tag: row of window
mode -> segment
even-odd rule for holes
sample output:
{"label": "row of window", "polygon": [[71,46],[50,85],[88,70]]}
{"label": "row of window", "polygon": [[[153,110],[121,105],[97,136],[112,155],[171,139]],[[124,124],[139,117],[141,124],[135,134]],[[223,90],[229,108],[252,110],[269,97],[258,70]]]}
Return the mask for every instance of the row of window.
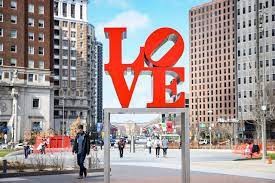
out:
{"label": "row of window", "polygon": [[[10,5],[9,5],[11,9],[16,10],[17,8],[17,0],[11,0],[10,3]],[[28,4],[28,12],[31,13],[35,13],[35,9],[34,4]],[[44,15],[44,7],[43,5],[39,5],[38,8],[38,14],[43,15]],[[0,5],[1,9],[2,7],[6,7],[3,1],[4,0],[0,0]]]}
{"label": "row of window", "polygon": [[[246,34],[242,36],[242,42],[246,42],[247,41],[247,37],[248,37],[248,41],[252,41],[252,35],[250,32],[248,35]],[[271,31],[266,30],[268,31],[262,32],[264,31],[260,32],[259,36],[261,40],[263,37],[264,39],[264,35],[267,39],[269,36],[269,32]],[[237,38],[237,42],[240,43],[241,41],[241,36],[238,36]],[[275,35],[275,29],[272,29],[272,37],[274,37]],[[254,33],[254,40],[256,40],[256,33]]]}
{"label": "row of window", "polygon": [[[54,69],[54,74],[55,76],[59,76],[60,74],[60,72],[62,72],[62,76],[64,77],[68,77],[69,75],[69,70],[67,69],[61,69],[63,70],[59,69]],[[76,70],[75,69],[71,69],[70,72],[70,76],[72,77],[76,77]]]}
{"label": "row of window", "polygon": [[[17,62],[17,59],[11,58],[10,61],[10,66],[16,66]],[[33,60],[29,60],[28,63],[28,67],[31,68],[35,68],[34,66],[34,62]],[[39,61],[38,64],[39,62],[38,67],[40,69],[44,69],[44,61]],[[4,60],[1,56],[0,58],[0,66],[3,66],[4,62]]]}
{"label": "row of window", "polygon": [[[71,31],[70,34],[68,33],[70,32],[66,30],[62,30],[61,32],[62,36],[62,38],[69,38],[69,35],[70,35],[71,38],[76,38],[77,33],[75,31]],[[60,30],[54,30],[54,36],[60,36]],[[81,31],[79,38],[82,39],[83,39],[83,34]]]}
{"label": "row of window", "polygon": [[[16,39],[17,37],[17,30],[11,30],[9,34],[10,38]],[[28,38],[30,41],[34,41],[35,39],[35,34],[33,32],[29,32],[28,34]],[[38,33],[38,41],[40,42],[44,42],[44,33]],[[0,28],[0,37],[4,37],[4,29],[2,28]]]}
{"label": "row of window", "polygon": [[[45,21],[43,19],[39,19],[37,22],[39,28],[44,28],[45,26]],[[29,27],[33,27],[35,26],[35,22],[34,18],[28,18],[28,25]],[[11,15],[10,18],[10,22],[13,24],[17,24],[17,16],[13,15]],[[0,22],[4,22],[4,17],[3,13],[0,13]]]}
{"label": "row of window", "polygon": [[[247,68],[252,69],[252,63],[248,62],[250,63],[244,63],[243,62],[242,67],[243,65],[242,70],[246,70]],[[267,67],[271,66],[270,62],[268,61],[270,60],[266,60],[265,62],[265,66]],[[264,64],[263,60],[262,62],[261,60],[259,63],[260,68],[263,68]],[[273,66],[275,66],[275,59],[272,59],[272,67]],[[241,64],[238,64],[238,69],[240,72],[241,68]],[[255,68],[257,68],[257,65],[255,61]]]}
{"label": "row of window", "polygon": [[215,3],[215,4],[213,3],[210,5],[199,8],[195,10],[191,11],[191,16],[202,13],[206,12],[213,9],[217,10],[216,9],[231,5],[232,4],[234,4],[234,1],[230,0],[226,0],[228,1],[224,1],[223,3]]}
{"label": "row of window", "polygon": [[[245,105],[242,107],[243,106],[238,106],[238,112],[253,112],[254,110],[254,109],[253,105]],[[267,111],[270,111],[270,107],[271,106],[267,105]]]}
{"label": "row of window", "polygon": [[[63,66],[69,66],[69,60],[67,59],[62,59],[62,61],[61,63],[59,59],[54,59],[54,65],[60,65],[62,63]],[[70,66],[75,67],[76,67],[76,60],[70,60]]]}
{"label": "row of window", "polygon": [[69,4],[65,2],[62,3],[62,4],[56,1],[54,3],[54,14],[55,16],[59,16],[59,6],[62,6],[62,16],[67,17],[69,17],[68,14],[68,10],[70,10],[70,16],[72,18],[76,18],[76,12],[79,12],[79,18],[82,19],[83,19],[83,6],[81,5],[80,4],[79,9],[80,10],[76,11],[76,4]]}
{"label": "row of window", "polygon": [[[191,114],[196,116],[198,115],[200,116],[199,119],[201,121],[203,120],[204,122],[207,118],[208,120],[209,122],[211,118],[212,118],[212,122],[214,119],[213,117],[210,117],[209,118],[209,113],[208,115],[207,110],[200,111],[196,111],[197,107],[194,107],[194,109],[195,111],[191,111],[194,112]],[[218,110],[214,110],[213,112],[214,112],[214,115],[227,114],[235,114],[235,109],[222,109]],[[208,117],[200,117],[204,114],[206,116],[208,116]],[[213,116],[213,114],[211,115],[212,116]]]}
{"label": "row of window", "polygon": [[[62,56],[67,57],[69,56],[69,50],[67,49],[62,49]],[[76,58],[77,56],[77,51],[75,50],[70,50],[70,57],[72,57]],[[60,55],[60,49],[54,49],[54,55],[57,57],[61,56]],[[79,53],[81,57],[83,56],[83,52],[81,52]]]}
{"label": "row of window", "polygon": [[[259,50],[260,48],[259,52],[262,53],[271,52],[269,51],[275,52],[275,44],[272,44],[271,47],[272,45],[271,51],[269,48],[270,45],[267,45],[265,46],[265,50],[264,52],[264,47],[262,46],[260,46]],[[246,56],[247,54],[246,49],[247,51],[247,49],[244,48],[242,51],[242,54],[241,54],[241,50],[238,50],[237,53],[238,57],[240,57],[242,55],[242,56]],[[248,48],[248,53],[248,55],[252,55],[252,48]],[[254,47],[254,54],[256,54],[256,47]]]}
{"label": "row of window", "polygon": [[[249,84],[253,83],[253,81],[252,77],[244,77],[243,80],[243,84]],[[266,81],[275,81],[275,74],[269,75],[267,73],[266,77],[265,75]],[[238,78],[238,83],[239,85],[242,84],[242,79],[240,78]],[[260,81],[264,80],[263,79],[263,75],[260,75]],[[257,82],[257,78],[255,76],[254,80],[255,78],[255,83]]]}
{"label": "row of window", "polygon": [[[34,55],[35,51],[35,48],[33,46],[29,46],[28,49],[28,54],[33,55]],[[17,45],[11,45],[10,47],[10,51],[13,53],[17,53]],[[44,48],[42,47],[38,47],[38,55],[42,55],[40,56],[44,55]],[[0,43],[0,51],[2,52],[4,50],[4,46],[3,43]]]}
{"label": "row of window", "polygon": [[[261,10],[265,8],[268,8],[269,6],[269,2],[270,1],[266,0],[265,3],[260,2],[259,5],[259,9]],[[243,7],[242,10],[242,14],[246,14],[248,8],[248,13],[251,13],[252,11],[252,6],[251,8],[250,4],[246,10],[246,7]],[[237,9],[237,15],[241,15],[241,9]],[[275,5],[275,0],[273,0],[271,1],[273,8]],[[254,4],[254,11],[256,11],[256,4]]]}
{"label": "row of window", "polygon": [[[45,75],[43,74],[36,74],[31,73],[27,74],[27,81],[31,83],[34,82],[38,82],[38,83],[46,81],[45,80]],[[12,77],[12,73],[3,71],[4,72],[0,72],[0,80],[9,80],[13,79],[10,77]]]}
{"label": "row of window", "polygon": [[[245,20],[244,22],[243,20],[242,24],[242,28],[246,28],[246,24],[247,25]],[[251,27],[252,25],[252,21],[250,20],[248,20],[248,27]],[[269,16],[266,16],[265,18],[265,22],[268,23],[269,21]],[[237,24],[237,28],[240,29],[241,28],[241,24],[239,21]],[[275,20],[275,14],[273,14],[272,17],[272,22],[274,22]],[[254,27],[256,24],[256,19],[254,19]]]}

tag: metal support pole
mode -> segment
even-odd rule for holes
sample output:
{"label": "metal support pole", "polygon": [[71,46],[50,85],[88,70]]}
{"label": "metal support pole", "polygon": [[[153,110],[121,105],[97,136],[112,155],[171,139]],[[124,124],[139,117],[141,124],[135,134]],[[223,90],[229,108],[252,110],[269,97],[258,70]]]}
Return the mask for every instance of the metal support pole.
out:
{"label": "metal support pole", "polygon": [[63,95],[63,116],[62,129],[62,151],[64,147],[64,136],[63,138],[64,134],[64,127],[65,113],[65,108],[64,110],[65,106],[64,107],[65,103],[65,98]]}
{"label": "metal support pole", "polygon": [[110,183],[110,113],[105,111],[104,112],[104,183]]}
{"label": "metal support pole", "polygon": [[182,170],[181,175],[181,183],[190,183],[190,159],[189,142],[189,125],[188,114],[182,113],[181,114],[181,133],[182,131],[181,140],[182,144],[181,155],[181,160],[182,158],[181,165]]}
{"label": "metal support pole", "polygon": [[7,173],[7,160],[5,158],[3,161],[3,172],[4,174]]}

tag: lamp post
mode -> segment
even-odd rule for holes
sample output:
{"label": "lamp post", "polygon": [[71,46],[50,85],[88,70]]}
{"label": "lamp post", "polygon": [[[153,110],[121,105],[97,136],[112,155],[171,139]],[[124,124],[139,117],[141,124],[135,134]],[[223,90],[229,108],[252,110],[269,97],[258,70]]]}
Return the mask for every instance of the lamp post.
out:
{"label": "lamp post", "polygon": [[[210,120],[209,123],[209,128],[210,142],[210,149],[212,149],[212,120]],[[208,111],[209,116],[214,112],[211,110]]]}
{"label": "lamp post", "polygon": [[64,147],[64,127],[65,113],[65,108],[64,110],[65,106],[64,107],[65,103],[65,97],[63,94],[63,115],[62,128],[62,151]]}

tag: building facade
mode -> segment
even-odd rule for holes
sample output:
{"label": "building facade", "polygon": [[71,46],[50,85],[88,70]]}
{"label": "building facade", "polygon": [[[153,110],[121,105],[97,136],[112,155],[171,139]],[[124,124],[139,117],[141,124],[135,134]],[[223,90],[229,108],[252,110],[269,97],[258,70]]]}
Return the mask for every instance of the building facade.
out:
{"label": "building facade", "polygon": [[7,132],[9,140],[17,142],[24,138],[24,133],[28,131],[38,131],[53,128],[53,112],[52,108],[53,102],[52,97],[53,95],[50,81],[52,65],[52,53],[53,19],[53,5],[52,1],[33,0],[0,0],[0,135]]}
{"label": "building facade", "polygon": [[96,69],[95,58],[96,49],[94,27],[88,23],[87,14],[87,10],[88,0],[54,0],[54,64],[53,68],[54,78],[54,121],[55,129],[61,133],[68,131],[71,123],[76,120],[77,117],[80,117],[82,123],[87,124],[87,128],[90,128],[96,116],[96,111],[93,106],[96,99],[96,94],[95,90],[96,84],[95,80],[96,76]]}
{"label": "building facade", "polygon": [[[196,133],[200,132],[207,131],[209,126],[213,126],[218,123],[225,127],[230,125],[236,120],[235,85],[235,60],[234,41],[235,37],[234,22],[235,16],[234,11],[235,3],[231,0],[215,0],[192,8],[189,13],[190,31],[190,79],[190,120],[192,129],[196,129]],[[197,135],[199,137],[206,136],[201,134]]]}
{"label": "building facade", "polygon": [[[253,134],[257,127],[255,121],[259,120],[260,113],[260,106],[268,104],[267,105],[267,116],[275,111],[275,42],[275,0],[243,0],[241,1],[236,1],[236,8],[237,22],[236,26],[237,40],[236,48],[238,85],[237,89],[238,95],[238,117],[244,124],[243,128],[244,134],[244,138],[257,138]],[[267,138],[275,138],[275,129],[274,114],[272,118],[267,118]],[[267,96],[266,99],[266,104],[263,100],[263,88],[265,88]],[[257,23],[257,17],[259,17],[258,21]],[[259,43],[257,47],[257,42]]]}
{"label": "building facade", "polygon": [[98,42],[96,43],[97,49],[97,119],[96,123],[103,123],[103,89],[103,47],[102,43]]}

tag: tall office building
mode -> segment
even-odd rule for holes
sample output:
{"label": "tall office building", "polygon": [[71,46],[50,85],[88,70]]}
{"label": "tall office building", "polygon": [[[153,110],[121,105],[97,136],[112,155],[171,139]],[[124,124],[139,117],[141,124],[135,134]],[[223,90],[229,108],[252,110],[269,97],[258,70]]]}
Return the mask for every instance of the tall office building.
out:
{"label": "tall office building", "polygon": [[96,96],[93,91],[94,83],[92,83],[92,78],[96,77],[94,71],[97,68],[94,66],[95,58],[95,42],[94,27],[88,24],[87,13],[88,0],[54,0],[54,66],[53,70],[54,74],[54,114],[55,130],[59,130],[61,134],[64,126],[64,131],[68,130],[71,123],[80,117],[82,123],[87,124],[88,129],[91,125],[93,116],[95,116],[94,112],[92,108]]}
{"label": "tall office building", "polygon": [[[238,0],[236,6],[237,22],[236,26],[237,40],[236,50],[237,54],[237,69],[238,85],[237,89],[238,93],[238,118],[244,122],[244,138],[256,138],[254,133],[255,129],[254,123],[258,118],[260,107],[260,105],[265,105],[263,102],[263,93],[257,97],[257,92],[262,91],[264,83],[266,85],[267,97],[267,117],[269,113],[274,113],[275,99],[275,12],[275,0],[244,0],[240,1]],[[273,123],[268,117],[267,126],[267,138],[275,138],[275,122],[273,116]],[[259,17],[259,22],[257,22],[257,12]],[[257,41],[259,41],[259,46],[257,49]],[[260,54],[257,60],[258,53]]]}
{"label": "tall office building", "polygon": [[198,128],[202,131],[208,131],[208,127],[211,123],[215,124],[218,122],[228,122],[226,123],[221,123],[225,126],[232,124],[232,122],[236,120],[235,101],[235,68],[234,35],[234,1],[230,0],[214,0],[212,1],[192,8],[189,13],[190,29],[190,79],[190,114],[191,128],[195,129]]}
{"label": "tall office building", "polygon": [[97,51],[97,119],[96,123],[103,123],[103,91],[102,93],[103,87],[103,47],[102,43],[98,42],[96,43]]}
{"label": "tall office building", "polygon": [[53,20],[53,5],[52,1],[33,0],[0,0],[0,136],[4,133],[8,133],[8,139],[17,142],[24,139],[24,132],[46,130],[53,127],[53,111],[51,106],[53,105],[51,84],[50,78],[52,66],[52,44],[53,28],[52,24]]}

